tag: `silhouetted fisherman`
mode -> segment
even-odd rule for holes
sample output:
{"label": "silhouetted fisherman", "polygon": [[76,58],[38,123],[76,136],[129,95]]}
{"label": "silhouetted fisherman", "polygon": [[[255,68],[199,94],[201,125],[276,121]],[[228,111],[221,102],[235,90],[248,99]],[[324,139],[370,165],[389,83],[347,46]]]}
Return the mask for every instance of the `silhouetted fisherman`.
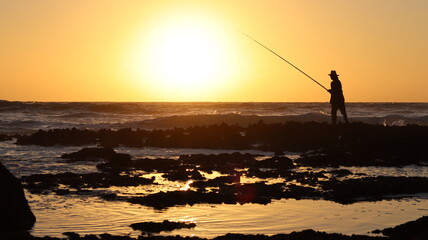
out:
{"label": "silhouetted fisherman", "polygon": [[332,125],[336,124],[337,116],[337,110],[341,110],[340,111],[343,116],[346,123],[348,123],[347,115],[345,105],[345,101],[342,89],[342,85],[335,70],[332,70],[330,74],[329,74],[331,79],[332,79],[331,85],[331,89],[327,91],[331,94],[330,102],[332,109],[331,107]]}

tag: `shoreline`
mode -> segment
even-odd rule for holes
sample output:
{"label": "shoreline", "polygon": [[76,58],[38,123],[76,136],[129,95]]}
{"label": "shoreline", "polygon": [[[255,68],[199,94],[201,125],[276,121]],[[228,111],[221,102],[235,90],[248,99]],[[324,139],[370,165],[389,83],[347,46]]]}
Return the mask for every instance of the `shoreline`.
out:
{"label": "shoreline", "polygon": [[[383,239],[387,240],[410,239],[424,239],[428,231],[425,227],[428,222],[428,215],[418,219],[411,221],[389,228],[373,230],[371,234],[383,234],[383,236],[353,235],[348,235],[336,233],[328,233],[321,231],[317,231],[310,229],[300,231],[296,231],[286,234],[275,234],[271,235],[257,234],[248,234],[230,233],[212,238],[188,237],[183,237],[178,235],[172,236],[152,235],[153,232],[171,231],[169,224],[163,225],[166,221],[162,223],[154,223],[152,222],[133,224],[129,227],[137,228],[146,224],[148,228],[141,229],[142,235],[135,238],[123,235],[112,235],[107,233],[101,234],[90,234],[82,235],[72,232],[63,232],[64,237],[52,237],[48,236],[40,237],[35,237],[28,233],[8,234],[1,236],[5,240],[27,239],[30,240],[120,240],[138,240],[142,239],[155,240],[169,239],[174,240],[244,240],[248,239],[267,240],[301,240],[305,239],[342,240],[368,240]],[[178,228],[191,228],[197,226],[190,224],[169,222]],[[150,232],[145,232],[145,229]]]}
{"label": "shoreline", "polygon": [[[24,188],[34,194],[51,194],[59,196],[82,196],[92,194],[107,202],[126,202],[159,210],[164,210],[172,207],[202,203],[213,204],[267,204],[276,199],[323,199],[343,204],[349,204],[361,201],[378,201],[391,198],[400,198],[419,193],[426,193],[427,177],[369,177],[362,173],[339,169],[340,166],[352,166],[399,167],[411,165],[424,167],[428,161],[426,147],[428,136],[428,127],[415,125],[399,126],[387,126],[358,123],[331,125],[324,123],[308,122],[267,123],[260,121],[245,127],[226,124],[157,130],[141,130],[128,128],[117,130],[107,130],[55,129],[46,131],[42,130],[30,135],[16,136],[18,146],[36,145],[44,147],[55,146],[75,146],[81,150],[66,153],[56,160],[62,164],[89,163],[97,167],[97,172],[81,174],[66,172],[55,174],[35,174],[21,177]],[[136,157],[128,154],[114,151],[119,145],[135,149],[143,149],[147,147],[206,149],[248,149],[274,152],[276,156],[270,157],[238,153],[200,154],[180,155],[177,159]],[[153,186],[161,184],[158,177],[147,178],[144,174],[158,172],[165,183],[193,181],[186,191],[154,192],[140,196],[117,192],[108,192],[110,187]],[[293,233],[300,236],[325,237],[333,239],[376,239],[371,236],[361,236],[357,238],[340,234],[316,232],[312,230]],[[228,235],[213,239],[254,239],[254,235]],[[291,234],[269,236],[259,235],[260,239],[293,239]],[[114,239],[113,236],[104,235],[97,237],[80,237],[73,235],[75,239]],[[289,151],[302,153],[295,159],[290,159],[283,154]],[[206,177],[206,173],[218,172],[222,175],[215,177]],[[282,183],[267,183],[268,179],[281,179]],[[253,183],[244,182],[250,178],[258,180]],[[332,170],[321,170],[328,167]],[[89,145],[98,147],[85,147]]]}

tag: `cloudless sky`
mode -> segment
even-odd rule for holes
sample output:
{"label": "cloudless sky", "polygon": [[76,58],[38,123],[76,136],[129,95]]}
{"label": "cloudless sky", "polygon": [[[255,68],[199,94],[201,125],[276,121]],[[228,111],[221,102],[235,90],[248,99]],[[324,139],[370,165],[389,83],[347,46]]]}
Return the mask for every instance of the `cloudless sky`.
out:
{"label": "cloudless sky", "polygon": [[0,0],[0,99],[24,101],[225,101],[318,102],[328,101],[330,94],[299,72],[243,35],[239,31],[249,34],[300,68],[328,88],[330,83],[328,72],[335,69],[340,76],[347,102],[428,102],[428,0],[363,0],[355,1],[333,0],[254,0],[178,1],[152,0]]}

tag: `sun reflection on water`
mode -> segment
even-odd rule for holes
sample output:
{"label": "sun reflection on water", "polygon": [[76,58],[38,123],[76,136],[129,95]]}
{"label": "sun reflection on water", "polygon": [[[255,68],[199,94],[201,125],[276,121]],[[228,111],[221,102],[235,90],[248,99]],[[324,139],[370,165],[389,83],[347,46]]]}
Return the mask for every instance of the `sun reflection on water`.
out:
{"label": "sun reflection on water", "polygon": [[186,191],[190,189],[192,187],[190,186],[193,182],[194,181],[190,180],[188,181],[187,181],[185,185],[178,190],[182,191]]}
{"label": "sun reflection on water", "polygon": [[196,225],[197,221],[196,222],[197,218],[195,217],[189,216],[185,216],[183,217],[178,220],[179,222],[190,223],[195,223]]}

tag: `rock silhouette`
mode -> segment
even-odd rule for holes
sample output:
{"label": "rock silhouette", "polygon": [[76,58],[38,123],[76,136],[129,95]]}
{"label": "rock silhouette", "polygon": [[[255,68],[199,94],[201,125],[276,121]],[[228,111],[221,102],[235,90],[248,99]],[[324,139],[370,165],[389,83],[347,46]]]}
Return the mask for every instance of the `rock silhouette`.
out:
{"label": "rock silhouette", "polygon": [[[243,127],[236,125],[218,124],[207,126],[195,126],[187,128],[182,128],[145,130],[128,128],[117,130],[101,130],[57,129],[45,131],[41,130],[31,135],[18,137],[17,144],[22,145],[34,144],[44,146],[58,145],[79,146],[94,144],[109,147],[121,145],[131,147],[162,147],[185,148],[225,149],[253,149],[276,152],[279,156],[285,151],[304,152],[315,149],[319,156],[307,156],[301,163],[314,166],[338,165],[355,166],[401,166],[428,161],[427,152],[428,126],[409,125],[405,126],[392,126],[374,125],[359,123],[341,124],[333,126],[326,123],[308,122],[304,123],[298,122],[292,122],[267,124],[260,120],[258,123]],[[322,156],[327,154],[327,159]]]}
{"label": "rock silhouette", "polygon": [[[359,235],[353,235],[351,236],[342,234],[321,232],[309,229],[303,231],[288,233],[290,234],[278,234],[270,236],[261,234],[254,235],[248,234],[234,234],[230,233],[210,239],[193,236],[194,237],[172,236],[140,236],[137,238],[126,236],[117,236],[109,234],[102,234],[98,235],[91,234],[83,236],[79,234],[71,232],[62,233],[69,238],[66,239],[71,240],[139,240],[143,239],[150,240],[309,240],[307,239],[314,240],[369,240],[390,239],[383,237],[378,237]],[[63,240],[64,238],[49,237],[31,237],[26,239],[33,240]]]}
{"label": "rock silhouette", "polygon": [[110,148],[106,147],[104,148],[84,148],[76,152],[71,153],[62,155],[61,158],[70,159],[67,161],[71,162],[82,161],[96,161],[101,159],[108,160],[113,159],[111,158],[115,157],[116,153],[113,148]]}
{"label": "rock silhouette", "polygon": [[387,228],[380,231],[383,235],[387,236],[392,239],[413,239],[417,240],[420,239],[427,239],[428,233],[428,228],[427,230],[428,222],[428,216],[424,216],[414,221],[411,221],[391,228]]}
{"label": "rock silhouette", "polygon": [[192,228],[196,227],[196,224],[192,223],[178,222],[176,222],[165,220],[164,221],[160,223],[156,222],[150,222],[134,223],[129,226],[135,230],[139,230],[143,232],[152,233],[159,233],[163,231],[172,231],[177,229],[188,228]]}
{"label": "rock silhouette", "polygon": [[25,197],[23,189],[19,180],[14,176],[10,172],[0,161],[0,233],[7,232],[16,232],[28,230],[32,228],[36,220],[36,218],[32,212]]}

